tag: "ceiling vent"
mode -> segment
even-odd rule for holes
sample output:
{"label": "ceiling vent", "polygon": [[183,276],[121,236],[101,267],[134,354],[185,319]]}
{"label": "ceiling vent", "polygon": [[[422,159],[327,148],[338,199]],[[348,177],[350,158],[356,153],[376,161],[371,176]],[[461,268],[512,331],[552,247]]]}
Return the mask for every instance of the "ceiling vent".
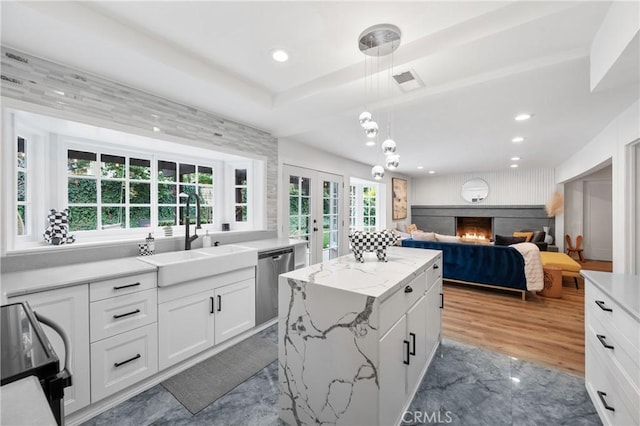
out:
{"label": "ceiling vent", "polygon": [[415,90],[425,86],[421,79],[417,75],[413,69],[393,75],[393,79],[394,79],[398,86],[403,92],[407,92]]}

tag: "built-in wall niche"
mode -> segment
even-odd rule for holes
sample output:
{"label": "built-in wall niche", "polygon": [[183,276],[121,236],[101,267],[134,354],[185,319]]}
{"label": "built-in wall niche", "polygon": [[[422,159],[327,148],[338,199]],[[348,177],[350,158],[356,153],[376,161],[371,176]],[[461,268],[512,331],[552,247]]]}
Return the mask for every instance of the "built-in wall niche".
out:
{"label": "built-in wall niche", "polygon": [[456,217],[456,235],[466,239],[472,239],[489,240],[493,238],[493,217]]}

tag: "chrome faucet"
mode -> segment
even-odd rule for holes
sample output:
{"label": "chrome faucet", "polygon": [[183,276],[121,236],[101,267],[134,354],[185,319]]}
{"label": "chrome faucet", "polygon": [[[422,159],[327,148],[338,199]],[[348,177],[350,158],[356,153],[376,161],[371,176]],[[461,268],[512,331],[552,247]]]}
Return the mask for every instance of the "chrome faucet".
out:
{"label": "chrome faucet", "polygon": [[[179,196],[181,198],[186,198],[186,209],[184,214],[185,232],[185,250],[191,250],[191,243],[198,238],[197,231],[199,229],[201,229],[200,206],[201,199],[197,194],[191,193],[190,194],[180,193]],[[194,230],[194,234],[190,237],[190,200],[192,196],[196,198],[196,226]]]}

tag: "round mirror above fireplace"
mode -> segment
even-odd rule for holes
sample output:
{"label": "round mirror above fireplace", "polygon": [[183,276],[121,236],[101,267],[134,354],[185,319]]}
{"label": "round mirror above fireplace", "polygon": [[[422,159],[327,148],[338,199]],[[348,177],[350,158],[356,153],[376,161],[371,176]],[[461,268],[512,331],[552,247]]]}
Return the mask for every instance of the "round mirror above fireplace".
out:
{"label": "round mirror above fireplace", "polygon": [[484,180],[479,178],[474,178],[467,181],[462,185],[461,190],[461,197],[467,202],[475,204],[483,201],[488,195],[489,191],[489,187],[488,183]]}

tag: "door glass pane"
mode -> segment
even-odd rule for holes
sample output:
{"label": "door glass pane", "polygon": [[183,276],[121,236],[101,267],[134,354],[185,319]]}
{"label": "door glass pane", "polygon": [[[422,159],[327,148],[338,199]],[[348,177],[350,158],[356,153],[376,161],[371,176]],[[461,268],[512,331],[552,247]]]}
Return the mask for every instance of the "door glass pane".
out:
{"label": "door glass pane", "polygon": [[26,201],[27,188],[26,175],[23,171],[19,171],[17,175],[17,200],[20,201]]}
{"label": "door glass pane", "polygon": [[323,181],[323,216],[322,220],[323,230],[323,243],[322,247],[323,253],[323,260],[328,260],[337,257],[339,252],[338,229],[338,216],[339,185],[337,182]]}
{"label": "door glass pane", "polygon": [[20,168],[26,168],[27,166],[27,159],[25,147],[25,139],[18,137],[17,150],[17,167]]}
{"label": "door glass pane", "polygon": [[247,185],[247,170],[245,169],[236,169],[235,172],[235,185],[238,186],[242,186]]}

